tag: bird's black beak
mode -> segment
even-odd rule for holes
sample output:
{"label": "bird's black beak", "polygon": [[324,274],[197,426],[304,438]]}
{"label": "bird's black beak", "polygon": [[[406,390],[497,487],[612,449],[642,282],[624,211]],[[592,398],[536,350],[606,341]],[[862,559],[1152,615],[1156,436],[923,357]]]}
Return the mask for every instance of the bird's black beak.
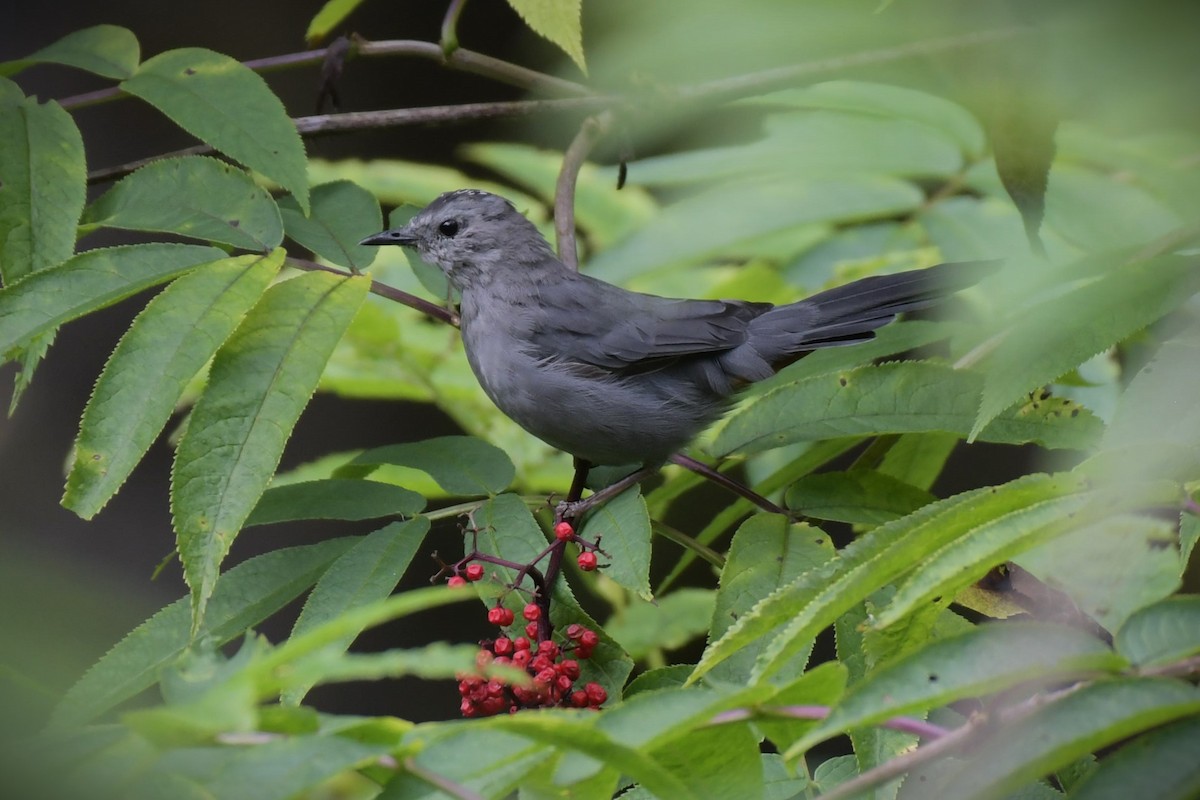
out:
{"label": "bird's black beak", "polygon": [[409,230],[407,226],[399,228],[387,230],[367,237],[359,242],[360,245],[390,245],[411,246],[416,244],[417,239]]}

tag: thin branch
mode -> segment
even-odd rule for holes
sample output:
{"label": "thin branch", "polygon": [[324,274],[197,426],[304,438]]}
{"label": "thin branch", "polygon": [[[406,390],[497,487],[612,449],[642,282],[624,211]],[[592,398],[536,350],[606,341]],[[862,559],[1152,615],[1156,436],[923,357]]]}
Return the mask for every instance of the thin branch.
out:
{"label": "thin branch", "polygon": [[1200,654],[1183,660],[1163,665],[1142,667],[1136,670],[1136,675],[1151,677],[1185,677],[1200,674]]}
{"label": "thin branch", "polygon": [[1018,26],[1002,28],[924,40],[891,47],[832,57],[698,84],[679,89],[679,98],[684,101],[709,103],[730,101],[746,95],[766,92],[789,87],[803,80],[825,73],[846,71],[855,68],[962,49],[1005,40],[1029,32],[1029,28]]}
{"label": "thin branch", "polygon": [[457,25],[467,0],[451,0],[442,23],[440,38],[440,46],[444,55],[448,58],[459,48],[457,33]]}
{"label": "thin branch", "polygon": [[571,269],[578,271],[578,257],[575,234],[574,213],[574,195],[579,171],[594,146],[613,124],[614,118],[611,110],[584,120],[580,130],[565,152],[556,185],[554,204],[554,219],[559,258]]}
{"label": "thin branch", "polygon": [[[519,116],[548,111],[587,111],[616,102],[615,98],[589,97],[551,100],[531,100],[469,104],[317,115],[297,118],[293,120],[300,135],[317,135],[355,130],[450,122],[478,119]],[[145,165],[166,158],[214,153],[215,148],[202,144],[88,172],[88,185],[119,179]]]}
{"label": "thin branch", "polygon": [[404,768],[413,775],[449,795],[464,800],[486,800],[483,796],[465,786],[417,765],[414,758],[410,757],[404,760]]}
{"label": "thin branch", "polygon": [[[417,310],[436,320],[458,326],[458,316],[449,310],[424,299],[373,280],[369,292]],[[286,260],[287,265],[306,271],[323,271],[349,278],[353,273],[305,259],[288,256]]]}

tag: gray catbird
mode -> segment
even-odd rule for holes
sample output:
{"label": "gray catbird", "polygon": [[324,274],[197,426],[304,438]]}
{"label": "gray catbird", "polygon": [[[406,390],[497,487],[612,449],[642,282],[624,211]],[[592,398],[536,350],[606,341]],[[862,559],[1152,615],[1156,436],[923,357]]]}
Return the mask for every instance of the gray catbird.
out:
{"label": "gray catbird", "polygon": [[784,306],[736,300],[672,299],[629,291],[577,272],[560,262],[536,227],[502,197],[469,188],[441,195],[403,226],[365,238],[361,244],[411,246],[426,261],[440,268],[461,294],[461,331],[468,361],[485,392],[503,412],[536,437],[576,457],[576,489],[591,464],[637,464],[656,469],[728,409],[737,388],[773,375],[777,369],[816,349],[865,341],[899,314],[931,306],[946,295],[979,281],[992,263],[968,262],[863,279]]}

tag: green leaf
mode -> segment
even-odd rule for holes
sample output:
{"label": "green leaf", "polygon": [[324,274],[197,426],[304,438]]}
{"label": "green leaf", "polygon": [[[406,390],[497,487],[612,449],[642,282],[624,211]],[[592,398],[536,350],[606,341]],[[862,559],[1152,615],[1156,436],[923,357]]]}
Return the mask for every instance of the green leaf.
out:
{"label": "green leaf", "polygon": [[164,52],[142,63],[133,75],[121,84],[122,89],[152,104],[188,132],[246,166],[277,182],[292,193],[306,213],[310,205],[303,144],[283,105],[259,75],[230,57],[203,48],[182,48]]}
{"label": "green leaf", "polygon": [[[314,588],[292,630],[292,636],[297,637],[337,617],[347,610],[370,604],[391,594],[419,548],[429,528],[429,520],[423,518],[393,523],[363,538],[329,567]],[[362,630],[349,631],[322,652],[326,655],[339,655],[345,651]],[[283,697],[285,704],[298,705],[312,684],[292,684]]]}
{"label": "green leaf", "polygon": [[383,228],[382,215],[378,200],[364,189],[349,181],[337,181],[312,187],[310,212],[306,215],[293,197],[285,197],[280,200],[279,206],[288,237],[327,261],[356,270],[365,269],[371,265],[379,251],[378,247],[360,245],[359,241]]}
{"label": "green leaf", "polygon": [[763,791],[763,776],[757,736],[750,726],[745,724],[736,724],[695,728],[681,738],[650,750],[650,755],[658,764],[674,774],[699,797],[724,798],[761,798]]}
{"label": "green leaf", "polygon": [[197,402],[176,453],[172,479],[171,504],[178,549],[194,602],[193,631],[198,629],[221,562],[274,473],[289,434],[316,386],[326,361],[365,296],[369,281],[362,278],[344,278],[324,273],[308,273],[272,286],[215,356],[204,393]]}
{"label": "green leaf", "polygon": [[715,593],[705,589],[681,589],[659,598],[653,603],[636,600],[618,611],[604,626],[609,635],[618,642],[634,660],[643,659],[653,651],[677,649],[708,630],[714,609]]}
{"label": "green leaf", "polygon": [[35,336],[54,329],[66,322],[113,304],[141,291],[177,277],[202,264],[222,260],[226,256],[221,250],[206,246],[175,244],[143,244],[91,250],[78,254],[61,265],[35,273],[12,285],[0,289],[0,354],[6,353]]}
{"label": "green leaf", "polygon": [[1200,717],[1183,720],[1142,735],[1125,745],[1118,751],[1105,757],[1098,767],[1076,785],[1069,796],[1071,800],[1124,800],[1135,797],[1153,798],[1157,800],[1190,800],[1200,795],[1200,761],[1195,754],[1200,751]]}
{"label": "green leaf", "polygon": [[184,777],[200,785],[207,796],[224,800],[286,800],[343,772],[371,764],[391,748],[385,743],[364,743],[337,736],[305,736],[287,738],[244,747],[215,746],[202,748],[181,748],[167,751],[153,767],[154,771]]}
{"label": "green leaf", "polygon": [[[929,602],[947,601],[956,593],[985,575],[995,564],[1014,559],[1037,544],[1048,542],[1070,531],[1087,527],[1130,508],[1154,508],[1178,495],[1177,490],[1169,484],[1142,483],[1124,486],[1124,493],[1116,494],[1107,488],[1047,497],[1024,506],[997,514],[990,519],[974,526],[935,554],[901,585],[889,605],[874,616],[874,626],[881,629],[895,623],[908,614]],[[1177,571],[1172,570],[1171,578],[1177,581]]]}
{"label": "green leaf", "polygon": [[926,788],[930,796],[963,798],[973,800],[1004,797],[1005,793],[1069,764],[1085,755],[1162,724],[1200,713],[1200,691],[1185,683],[1160,679],[1126,679],[1100,682],[1085,686],[1057,701],[1049,704],[1016,723],[1003,728],[953,772],[943,786]]}
{"label": "green leaf", "polygon": [[1095,671],[1115,672],[1123,668],[1126,662],[1097,638],[1067,626],[1033,622],[984,624],[963,633],[934,641],[896,661],[883,665],[851,689],[825,720],[784,755],[788,759],[810,748],[814,744],[849,729],[875,725],[891,717],[946,705],[954,701],[990,694],[1033,681],[1045,686]]}
{"label": "green leaf", "polygon": [[857,469],[846,472],[827,472],[808,475],[790,486],[786,496],[786,507],[799,511],[806,517],[859,524],[878,525],[898,518],[934,500],[934,495],[877,471]]}
{"label": "green leaf", "polygon": [[971,430],[971,438],[985,436],[985,427],[1023,393],[1040,388],[1100,352],[1170,312],[1194,293],[1197,283],[1196,258],[1171,256],[1117,266],[1075,288],[1021,310],[1009,321],[994,348],[975,366],[986,376],[977,419]]}
{"label": "green leaf", "polygon": [[187,384],[199,372],[265,290],[283,262],[282,250],[267,257],[248,255],[214,262],[176,280],[143,309],[109,358],[83,414],[62,504],[86,520],[94,516],[121,486],[169,420]]}
{"label": "green leaf", "polygon": [[[133,631],[96,663],[65,695],[52,715],[51,724],[56,730],[88,723],[153,684],[162,668],[171,664],[189,648],[189,598],[184,597],[163,609]],[[311,545],[280,549],[251,559],[229,570],[210,600],[208,614],[200,635],[219,645],[240,636],[247,627],[258,624],[314,584],[327,567],[357,540],[344,537]]]}
{"label": "green leaf", "polygon": [[417,469],[428,474],[444,489],[452,495],[465,496],[493,495],[503,491],[511,484],[515,476],[515,470],[510,459],[503,451],[477,438],[465,436],[445,436],[414,442],[375,448],[362,453],[352,461],[351,465],[369,465],[390,464]]}
{"label": "green leaf", "polygon": [[645,501],[636,488],[624,492],[589,513],[580,533],[582,538],[595,542],[599,540],[601,546],[611,557],[610,562],[603,574],[647,602],[652,599],[649,578],[651,550],[651,535],[650,520]]}
{"label": "green leaf", "polygon": [[956,435],[941,433],[925,433],[921,434],[904,434],[890,447],[878,469],[880,473],[889,475],[924,490],[929,490],[940,474],[947,460],[960,440]]}
{"label": "green leaf", "polygon": [[581,0],[508,0],[509,5],[519,14],[522,19],[534,32],[553,43],[566,53],[585,75],[587,71],[582,42]]}
{"label": "green leaf", "polygon": [[107,78],[122,79],[129,77],[136,68],[140,57],[139,43],[133,33],[122,27],[104,24],[86,28],[72,32],[55,42],[22,59],[0,63],[0,76],[15,74],[30,65],[38,63],[55,63],[78,68]]}
{"label": "green leaf", "polygon": [[420,512],[425,507],[425,499],[420,495],[397,485],[367,480],[333,478],[298,482],[270,488],[262,496],[245,523],[246,527],[296,520],[319,519],[360,520],[391,516],[410,516]]}
{"label": "green leaf", "polygon": [[0,100],[0,277],[7,288],[26,275],[63,263],[74,253],[76,224],[82,211],[86,192],[86,168],[82,137],[71,116],[55,102],[38,103],[37,99],[2,96]]}
{"label": "green leaf", "polygon": [[[779,690],[765,705],[767,709],[798,705],[816,705],[834,707],[845,692],[849,675],[846,663],[834,660],[825,662],[802,674]],[[790,749],[791,745],[818,725],[818,720],[803,720],[785,715],[763,714],[754,724],[781,750]]]}
{"label": "green leaf", "polygon": [[1142,609],[1129,617],[1116,633],[1115,642],[1116,649],[1134,664],[1142,667],[1163,665],[1188,658],[1200,652],[1200,595],[1172,597]]}
{"label": "green leaf", "polygon": [[[404,744],[417,751],[412,760],[426,774],[440,776],[484,797],[505,797],[515,790],[517,782],[532,770],[542,767],[551,756],[551,747],[514,734],[498,730],[460,726],[420,726],[406,736]],[[445,795],[410,772],[401,772],[387,783],[376,800],[434,800]],[[472,758],[464,758],[463,753],[472,753]]]}
{"label": "green leaf", "polygon": [[1181,569],[1174,522],[1149,516],[1125,513],[1108,516],[1046,541],[1011,559],[1018,565],[1071,598],[1081,611],[1110,631],[1116,631],[1132,613],[1177,591],[1181,583]]}
{"label": "green leaf", "polygon": [[363,0],[327,0],[310,22],[305,34],[305,41],[310,45],[316,44],[326,39],[331,32],[363,2]]}
{"label": "green leaf", "polygon": [[[757,514],[743,523],[734,536],[721,578],[709,636],[709,650],[760,602],[801,575],[828,562],[835,554],[832,542],[823,531],[805,524],[793,524],[780,515]],[[764,636],[743,640],[741,647],[711,671],[713,679],[741,684],[746,682],[756,658],[769,639]]]}
{"label": "green leaf", "polygon": [[[927,505],[907,516],[877,528],[851,543],[825,564],[805,572],[758,603],[750,612],[741,615],[706,651],[695,671],[692,682],[741,651],[751,645],[762,651],[754,672],[765,678],[786,667],[793,669],[819,632],[881,588],[888,585],[951,542],[998,517],[1050,499],[1078,492],[1084,481],[1070,476],[1032,475],[997,488],[990,487],[971,491]],[[762,638],[779,629],[769,643]]]}
{"label": "green leaf", "polygon": [[215,158],[188,156],[160,160],[142,167],[120,181],[90,206],[83,220],[84,225],[174,233],[251,250],[268,250],[280,244],[284,233],[279,209],[266,191],[256,185],[250,176],[241,170]]}
{"label": "green leaf", "polygon": [[[712,450],[721,456],[736,451],[751,453],[800,441],[848,436],[922,432],[944,432],[965,435],[973,428],[984,379],[977,373],[930,362],[916,361],[864,366],[803,379],[778,388],[750,402],[730,416],[713,443]],[[1103,426],[1093,414],[1062,398],[1029,398],[1025,404],[1008,409],[978,434],[979,440],[1011,444],[1035,442],[1049,448],[1087,449],[1101,435]]]}
{"label": "green leaf", "polygon": [[651,223],[592,259],[587,268],[589,274],[619,284],[643,273],[675,264],[694,262],[719,249],[805,223],[846,222],[896,215],[918,208],[924,198],[914,186],[891,178],[852,177],[835,180],[795,180],[764,183],[759,181],[720,187],[698,193],[668,207]]}

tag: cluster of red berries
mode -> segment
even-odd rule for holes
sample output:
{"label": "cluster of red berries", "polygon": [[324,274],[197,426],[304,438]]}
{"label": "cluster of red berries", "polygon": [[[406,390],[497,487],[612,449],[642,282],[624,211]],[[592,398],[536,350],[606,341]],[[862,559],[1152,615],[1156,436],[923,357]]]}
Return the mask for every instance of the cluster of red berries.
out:
{"label": "cluster of red berries", "polygon": [[[536,642],[526,635],[512,639],[505,637],[482,641],[476,664],[482,669],[490,664],[505,664],[526,670],[534,679],[529,686],[511,686],[498,679],[467,676],[461,678],[458,689],[462,698],[460,709],[464,717],[487,716],[505,712],[514,713],[520,709],[559,706],[598,709],[607,699],[607,693],[599,683],[589,682],[581,688],[576,688],[575,682],[580,676],[579,659],[589,658],[599,641],[597,633],[577,624],[572,624],[565,629],[570,645],[561,646],[550,640]],[[536,621],[531,621],[527,627],[536,627]]]}

